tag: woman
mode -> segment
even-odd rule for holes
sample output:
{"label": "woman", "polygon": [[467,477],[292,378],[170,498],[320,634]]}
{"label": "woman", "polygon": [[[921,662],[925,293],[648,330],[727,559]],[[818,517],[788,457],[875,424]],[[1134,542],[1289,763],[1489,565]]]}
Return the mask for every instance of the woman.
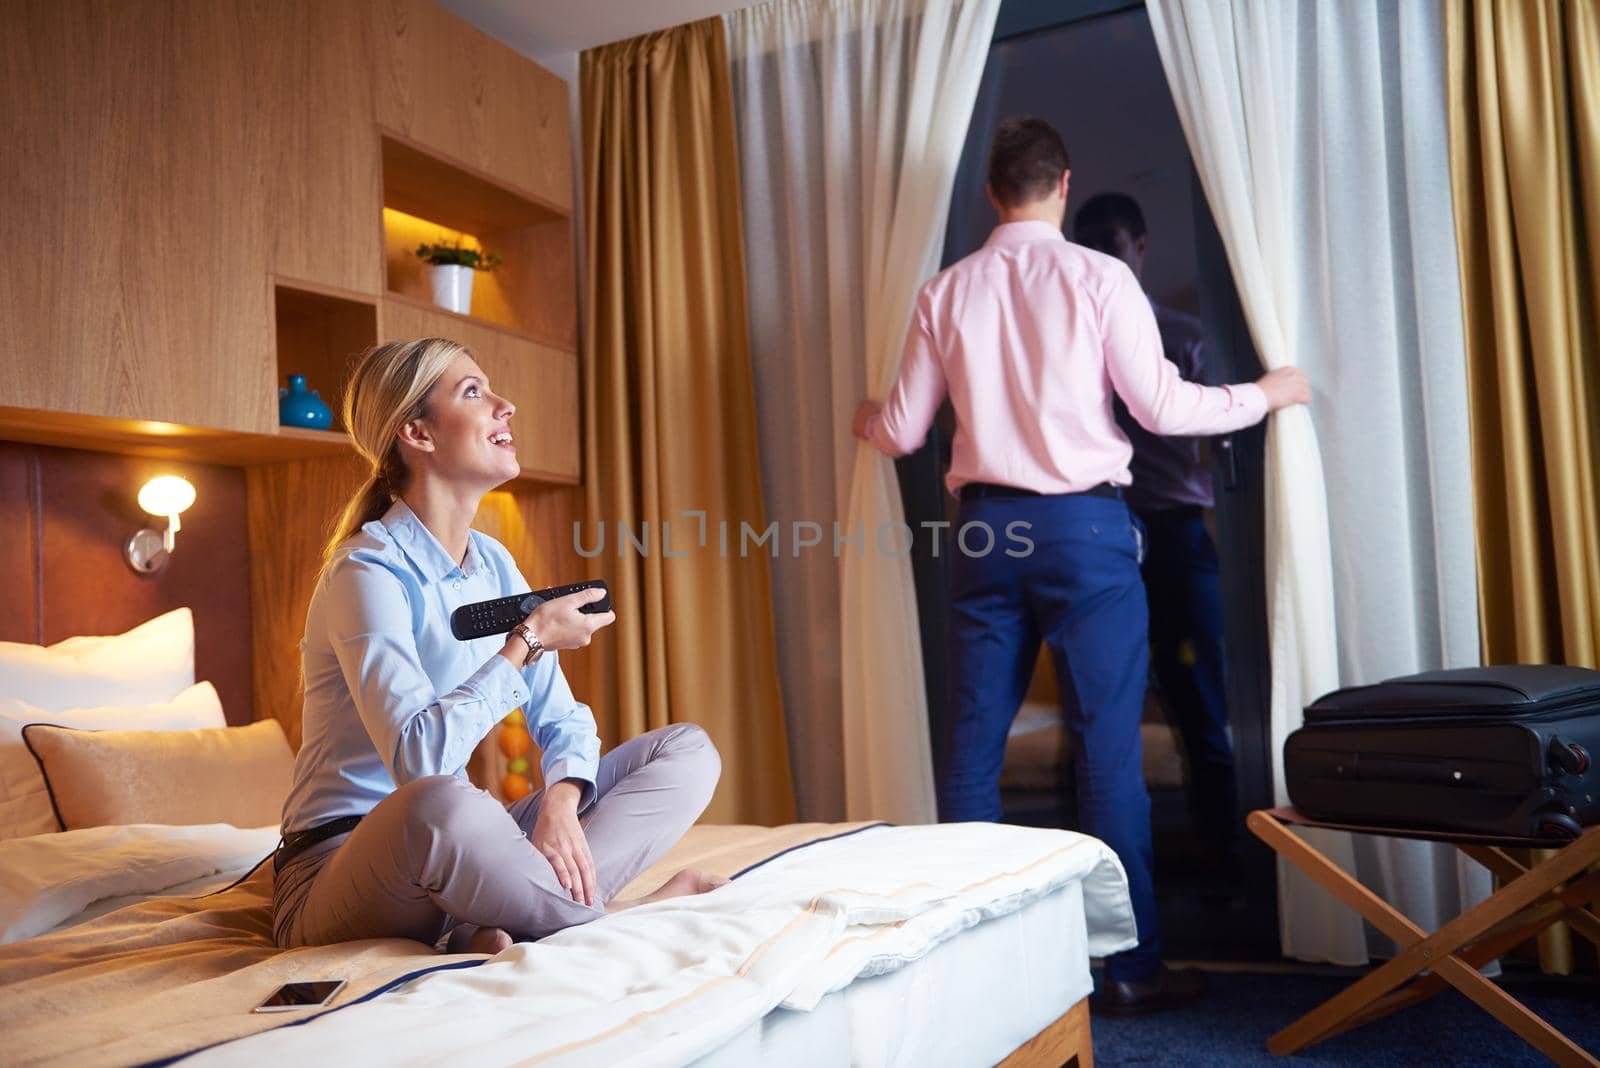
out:
{"label": "woman", "polygon": [[[309,607],[302,649],[305,692],[302,742],[283,816],[284,842],[275,857],[274,925],[277,944],[287,947],[378,937],[408,937],[433,944],[448,929],[450,952],[499,952],[516,937],[537,937],[602,916],[615,894],[681,836],[708,804],[720,772],[719,757],[704,730],[676,724],[629,740],[601,758],[594,717],[573,696],[558,666],[555,651],[583,647],[615,614],[583,614],[579,607],[604,595],[593,589],[539,605],[511,635],[460,642],[450,634],[449,614],[462,605],[530,590],[504,546],[469,526],[485,493],[520,474],[509,422],[516,409],[491,391],[487,377],[464,347],[441,338],[387,343],[363,356],[346,389],[343,419],[358,451],[371,465],[371,476],[346,508]],[[466,780],[462,772],[475,747],[507,713],[519,707],[540,747],[546,788],[506,808]],[[706,891],[726,881],[682,871],[647,900]]]}

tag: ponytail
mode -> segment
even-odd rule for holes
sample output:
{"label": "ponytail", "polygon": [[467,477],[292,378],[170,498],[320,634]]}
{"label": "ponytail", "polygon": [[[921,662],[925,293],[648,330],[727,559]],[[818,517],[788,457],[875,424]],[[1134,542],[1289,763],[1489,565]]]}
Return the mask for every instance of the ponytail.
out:
{"label": "ponytail", "polygon": [[324,549],[324,562],[329,561],[340,544],[367,524],[381,518],[391,506],[394,499],[385,482],[374,475],[370,475],[351,499],[345,504],[333,534]]}

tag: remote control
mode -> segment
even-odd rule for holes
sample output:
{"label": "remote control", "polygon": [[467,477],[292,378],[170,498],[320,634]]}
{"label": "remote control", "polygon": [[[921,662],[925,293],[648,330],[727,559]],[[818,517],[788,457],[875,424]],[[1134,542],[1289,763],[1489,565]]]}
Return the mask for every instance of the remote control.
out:
{"label": "remote control", "polygon": [[589,580],[584,582],[542,589],[524,594],[464,605],[455,610],[451,617],[452,632],[457,639],[465,641],[492,635],[508,633],[541,603],[592,588],[598,588],[606,592],[604,598],[582,605],[580,611],[587,614],[596,614],[611,611],[611,601],[605,580]]}

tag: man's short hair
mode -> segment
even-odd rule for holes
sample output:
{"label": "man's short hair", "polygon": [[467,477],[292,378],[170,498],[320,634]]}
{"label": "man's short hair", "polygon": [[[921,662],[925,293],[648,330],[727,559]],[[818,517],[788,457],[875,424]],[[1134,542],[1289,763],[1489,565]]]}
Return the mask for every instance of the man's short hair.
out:
{"label": "man's short hair", "polygon": [[1074,242],[1099,251],[1114,254],[1114,238],[1118,230],[1125,231],[1131,241],[1146,235],[1146,223],[1138,202],[1131,197],[1122,193],[1108,192],[1093,196],[1075,213],[1073,227]]}
{"label": "man's short hair", "polygon": [[996,199],[1002,206],[1011,207],[1041,199],[1051,194],[1070,164],[1067,152],[1059,133],[1045,120],[1033,117],[1012,117],[1001,122],[994,138],[989,159],[988,181]]}

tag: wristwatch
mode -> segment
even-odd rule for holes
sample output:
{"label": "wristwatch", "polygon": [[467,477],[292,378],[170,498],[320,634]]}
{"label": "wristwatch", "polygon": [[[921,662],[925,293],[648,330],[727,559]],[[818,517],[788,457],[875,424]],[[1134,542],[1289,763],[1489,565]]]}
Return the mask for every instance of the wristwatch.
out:
{"label": "wristwatch", "polygon": [[529,651],[523,662],[524,667],[531,665],[539,659],[544,650],[542,643],[532,632],[525,622],[520,622],[510,631],[523,641],[528,646]]}

